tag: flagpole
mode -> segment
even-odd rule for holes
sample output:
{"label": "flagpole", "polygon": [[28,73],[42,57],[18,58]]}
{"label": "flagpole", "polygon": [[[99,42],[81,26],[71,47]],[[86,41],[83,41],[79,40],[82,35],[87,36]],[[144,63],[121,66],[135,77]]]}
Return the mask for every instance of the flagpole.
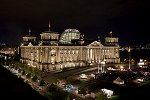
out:
{"label": "flagpole", "polygon": [[130,46],[128,47],[129,57],[129,69],[131,69],[131,66],[130,62],[131,56],[130,52],[131,52]]}
{"label": "flagpole", "polygon": [[98,75],[99,73],[99,68],[100,60],[98,60]]}
{"label": "flagpole", "polygon": [[49,22],[49,33],[50,31],[50,20]]}
{"label": "flagpole", "polygon": [[29,37],[31,34],[30,35],[31,32],[30,27],[29,29]]}

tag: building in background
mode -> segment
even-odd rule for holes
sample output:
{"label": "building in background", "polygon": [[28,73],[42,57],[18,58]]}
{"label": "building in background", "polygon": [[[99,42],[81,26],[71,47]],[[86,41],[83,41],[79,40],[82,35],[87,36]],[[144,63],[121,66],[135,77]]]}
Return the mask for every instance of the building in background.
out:
{"label": "building in background", "polygon": [[19,50],[18,46],[2,45],[4,46],[0,46],[0,58],[5,58],[3,59],[8,61],[9,59],[9,61],[19,59],[20,58],[19,54]]}
{"label": "building in background", "polygon": [[20,47],[21,51],[21,62],[24,63],[28,64],[28,65],[41,70],[44,71],[56,71],[61,70],[65,67],[85,66],[90,65],[97,63],[99,62],[97,61],[106,61],[106,63],[120,63],[119,50],[118,38],[111,37],[107,37],[104,44],[102,44],[99,37],[98,36],[98,40],[90,42],[90,41],[84,39],[84,35],[79,32],[78,30],[74,29],[66,29],[61,35],[56,32],[54,32],[50,31],[50,27],[49,26],[49,31],[43,32],[39,35],[41,35],[41,41],[39,42],[36,41],[36,37],[30,35],[23,37],[23,41]]}

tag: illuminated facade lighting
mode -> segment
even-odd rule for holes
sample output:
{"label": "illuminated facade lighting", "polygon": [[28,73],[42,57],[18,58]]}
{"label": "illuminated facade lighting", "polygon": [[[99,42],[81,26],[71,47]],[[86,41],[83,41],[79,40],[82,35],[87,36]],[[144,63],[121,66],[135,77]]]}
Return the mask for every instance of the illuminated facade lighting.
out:
{"label": "illuminated facade lighting", "polygon": [[[98,60],[104,61],[105,60],[106,61],[101,63],[111,63],[109,62],[120,63],[119,50],[118,38],[107,38],[105,42],[105,44],[103,44],[99,41],[95,41],[88,43],[84,42],[84,38],[83,37],[78,30],[74,29],[66,29],[61,35],[57,33],[57,32],[48,31],[40,33],[41,37],[41,38],[40,42],[36,42],[36,37],[31,36],[27,36],[23,37],[23,42],[21,46],[20,45],[21,53],[21,59],[20,59],[22,63],[30,64],[30,65],[35,67],[40,70],[50,71],[61,70],[65,67],[85,66],[90,65],[97,63]],[[73,38],[74,39],[76,40],[78,44],[76,44],[72,43]],[[68,45],[63,45],[66,44]],[[115,43],[114,41],[115,39]]]}

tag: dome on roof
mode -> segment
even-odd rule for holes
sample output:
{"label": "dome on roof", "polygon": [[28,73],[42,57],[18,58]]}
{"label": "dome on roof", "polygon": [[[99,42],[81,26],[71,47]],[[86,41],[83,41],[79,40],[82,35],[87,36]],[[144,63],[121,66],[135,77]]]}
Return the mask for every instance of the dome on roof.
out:
{"label": "dome on roof", "polygon": [[60,43],[65,44],[71,44],[72,42],[70,41],[80,39],[80,37],[81,33],[76,29],[67,29],[61,34],[60,39]]}
{"label": "dome on roof", "polygon": [[67,29],[63,32],[69,33],[74,32],[78,33],[80,32],[76,29]]}

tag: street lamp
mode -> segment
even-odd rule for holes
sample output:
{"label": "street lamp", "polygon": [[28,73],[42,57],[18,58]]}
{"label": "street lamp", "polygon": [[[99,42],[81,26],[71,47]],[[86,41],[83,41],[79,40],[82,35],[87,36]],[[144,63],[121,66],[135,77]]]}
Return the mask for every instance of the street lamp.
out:
{"label": "street lamp", "polygon": [[99,75],[99,70],[100,58],[98,61],[98,73]]}
{"label": "street lamp", "polygon": [[105,72],[104,65],[105,67],[106,61],[106,60],[102,61],[101,62],[101,71],[102,73]]}
{"label": "street lamp", "polygon": [[124,67],[122,66],[120,66],[120,70],[123,71]]}

